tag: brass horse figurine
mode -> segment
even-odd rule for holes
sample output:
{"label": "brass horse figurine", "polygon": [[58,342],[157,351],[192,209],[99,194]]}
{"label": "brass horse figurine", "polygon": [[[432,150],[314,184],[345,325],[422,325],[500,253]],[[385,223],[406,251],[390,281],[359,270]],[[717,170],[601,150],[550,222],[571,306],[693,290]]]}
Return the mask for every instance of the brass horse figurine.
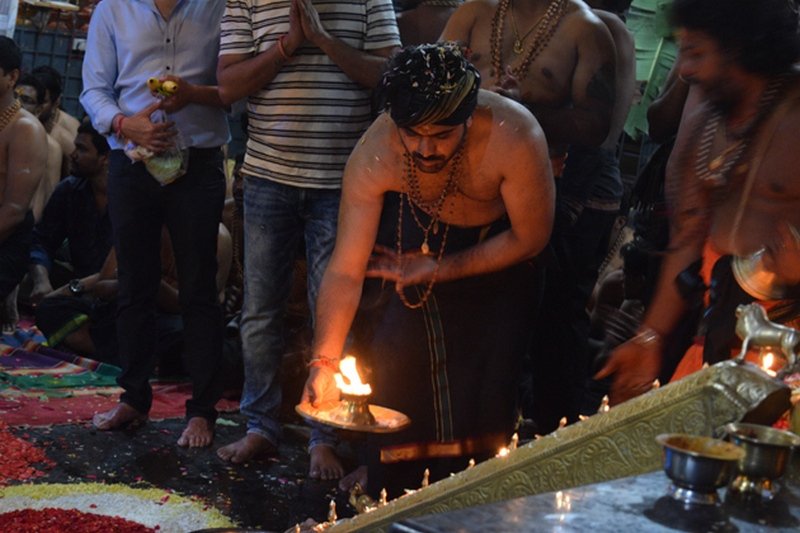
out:
{"label": "brass horse figurine", "polygon": [[739,305],[736,310],[737,321],[735,332],[743,340],[741,350],[736,359],[739,363],[744,360],[745,355],[750,347],[756,347],[773,348],[780,351],[787,363],[783,371],[788,371],[795,366],[798,360],[797,355],[797,349],[800,342],[800,332],[792,328],[771,322],[768,318],[765,309],[757,303],[753,303],[746,305]]}

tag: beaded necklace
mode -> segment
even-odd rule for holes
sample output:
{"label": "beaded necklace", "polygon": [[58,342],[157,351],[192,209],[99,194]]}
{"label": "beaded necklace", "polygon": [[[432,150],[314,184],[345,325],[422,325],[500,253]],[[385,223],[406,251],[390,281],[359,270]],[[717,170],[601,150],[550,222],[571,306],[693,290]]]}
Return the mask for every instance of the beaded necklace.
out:
{"label": "beaded necklace", "polygon": [[[721,153],[712,159],[711,151],[718,128],[723,124],[723,112],[715,109],[710,110],[707,120],[702,122],[702,132],[700,133],[695,162],[695,175],[703,184],[710,188],[716,189],[727,184],[730,172],[738,164],[754,136],[753,134],[757,126],[769,112],[776,97],[786,81],[786,76],[780,76],[769,81],[759,100],[756,117],[747,126],[744,131],[737,135],[733,143],[726,146]],[[738,166],[740,172],[746,171],[747,163]]]}
{"label": "beaded necklace", "polygon": [[21,103],[19,99],[15,99],[14,102],[1,113],[0,114],[0,131],[4,130],[5,128],[17,114],[21,107]]}
{"label": "beaded necklace", "polygon": [[[524,42],[530,33],[534,32],[532,42],[520,64],[515,67],[511,67],[511,74],[519,80],[525,78],[532,63],[547,46],[566,12],[569,5],[569,0],[553,0],[548,6],[545,12],[531,29],[524,36],[520,37],[516,29],[516,23],[513,17],[513,8],[511,14],[513,30],[515,34],[515,41],[513,45],[513,51],[519,55],[524,51]],[[504,74],[502,52],[502,46],[504,38],[506,14],[511,6],[511,0],[500,0],[492,21],[491,38],[490,44],[492,64],[496,78],[499,84]]]}
{"label": "beaded necklace", "polygon": [[[402,263],[402,243],[403,213],[406,204],[416,224],[423,234],[423,241],[419,251],[424,255],[431,255],[429,240],[430,233],[437,234],[439,229],[439,223],[441,211],[447,196],[458,189],[458,180],[462,172],[462,165],[466,131],[456,151],[451,158],[449,171],[447,179],[441,192],[435,200],[429,202],[422,199],[419,181],[416,171],[416,165],[411,154],[406,150],[404,157],[405,175],[408,191],[401,191],[398,215],[397,236],[396,246],[398,262]],[[396,290],[400,299],[405,306],[411,309],[417,309],[422,307],[431,295],[443,257],[450,225],[445,223],[440,246],[437,254],[435,270],[418,302],[413,303],[408,300],[400,284],[396,284]],[[427,225],[422,223],[417,213],[417,209],[427,212],[430,216],[430,220]]]}

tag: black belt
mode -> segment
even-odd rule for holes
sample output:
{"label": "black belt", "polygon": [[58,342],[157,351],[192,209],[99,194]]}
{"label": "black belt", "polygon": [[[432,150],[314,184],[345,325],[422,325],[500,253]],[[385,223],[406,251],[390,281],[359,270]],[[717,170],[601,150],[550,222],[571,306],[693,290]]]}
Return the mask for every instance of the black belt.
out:
{"label": "black belt", "polygon": [[218,155],[221,150],[221,146],[205,148],[190,147],[189,150],[190,157],[210,157]]}

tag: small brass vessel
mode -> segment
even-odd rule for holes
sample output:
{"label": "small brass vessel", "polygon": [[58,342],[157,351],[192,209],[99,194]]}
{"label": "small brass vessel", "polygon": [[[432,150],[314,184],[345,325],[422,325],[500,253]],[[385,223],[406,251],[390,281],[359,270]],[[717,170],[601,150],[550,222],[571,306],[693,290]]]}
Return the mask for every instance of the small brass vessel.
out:
{"label": "small brass vessel", "polygon": [[734,492],[746,495],[758,495],[766,499],[771,499],[775,491],[774,481],[783,475],[792,453],[793,448],[800,446],[800,437],[789,432],[780,430],[767,426],[743,423],[732,423],[724,426],[723,430],[731,442],[745,449],[745,456],[737,462],[738,473],[731,483],[729,489]]}
{"label": "small brass vessel", "polygon": [[713,438],[679,433],[657,435],[656,440],[663,448],[663,462],[665,473],[673,482],[668,492],[673,498],[688,505],[714,505],[719,503],[718,488],[727,484],[735,471],[737,461],[744,458],[745,452],[742,448],[734,444]]}
{"label": "small brass vessel", "polygon": [[369,409],[369,401],[370,395],[358,395],[341,393],[341,402],[336,411],[335,417],[342,422],[356,426],[374,426],[376,422],[375,418]]}

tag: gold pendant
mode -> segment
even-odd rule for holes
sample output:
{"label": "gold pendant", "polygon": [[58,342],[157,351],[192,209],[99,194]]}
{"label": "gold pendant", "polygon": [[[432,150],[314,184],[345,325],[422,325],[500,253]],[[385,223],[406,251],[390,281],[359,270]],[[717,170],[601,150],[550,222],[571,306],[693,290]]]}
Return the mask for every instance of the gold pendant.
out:
{"label": "gold pendant", "polygon": [[518,55],[522,53],[523,53],[524,49],[522,41],[519,39],[515,39],[513,45],[513,49],[514,53]]}
{"label": "gold pendant", "polygon": [[422,244],[420,248],[421,253],[424,255],[429,255],[430,251],[429,245],[428,244],[427,239],[425,239]]}

